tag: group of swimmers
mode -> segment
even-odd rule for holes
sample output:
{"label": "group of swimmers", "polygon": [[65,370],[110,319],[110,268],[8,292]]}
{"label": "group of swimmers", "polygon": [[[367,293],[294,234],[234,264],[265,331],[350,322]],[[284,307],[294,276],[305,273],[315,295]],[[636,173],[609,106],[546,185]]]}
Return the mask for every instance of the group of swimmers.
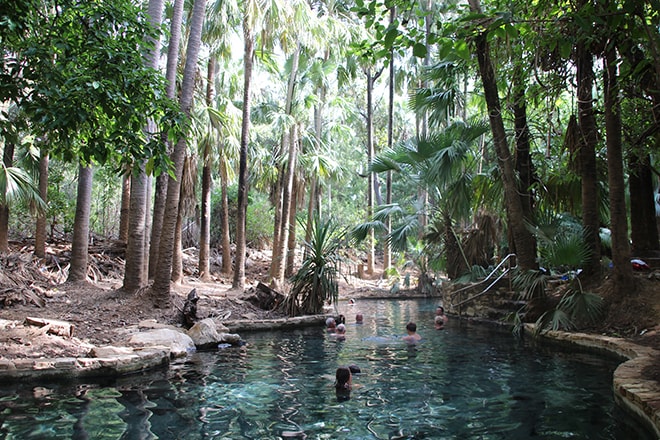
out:
{"label": "group of swimmers", "polygon": [[[346,366],[337,367],[335,381],[335,388],[338,400],[346,400],[350,398],[350,392],[352,388],[352,374],[360,372],[360,368],[355,365]],[[337,319],[330,317],[326,319],[326,325],[327,329],[338,341],[346,339],[346,332],[345,319],[344,315],[340,314]],[[417,326],[415,322],[409,322],[406,326],[407,335],[403,336],[402,339],[409,344],[415,344],[423,338],[417,332]],[[443,329],[448,320],[443,306],[438,306],[435,313],[434,322],[435,329],[439,330]],[[356,324],[363,324],[363,315],[360,313],[356,313]],[[355,302],[351,300],[351,306]]]}

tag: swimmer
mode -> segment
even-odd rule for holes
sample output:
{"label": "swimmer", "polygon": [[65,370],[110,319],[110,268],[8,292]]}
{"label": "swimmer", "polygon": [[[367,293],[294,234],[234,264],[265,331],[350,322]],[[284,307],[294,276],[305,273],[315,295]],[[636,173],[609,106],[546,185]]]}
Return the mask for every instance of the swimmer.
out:
{"label": "swimmer", "polygon": [[363,324],[363,317],[362,313],[357,313],[355,318],[356,324]]}
{"label": "swimmer", "polygon": [[410,344],[414,344],[418,342],[423,338],[416,332],[417,328],[416,324],[414,322],[410,322],[406,325],[407,335],[402,338],[404,341]]}
{"label": "swimmer", "polygon": [[336,371],[335,382],[334,386],[335,388],[337,399],[341,401],[350,399],[350,392],[352,388],[352,375],[351,371],[349,367],[339,367]]}
{"label": "swimmer", "polygon": [[346,328],[344,324],[338,324],[336,328],[336,332],[334,335],[337,341],[342,341],[346,339]]}
{"label": "swimmer", "polygon": [[445,314],[444,309],[442,306],[438,306],[436,310],[436,315],[434,319],[435,328],[439,330],[444,328],[444,324],[448,321],[448,317]]}
{"label": "swimmer", "polygon": [[328,332],[330,332],[334,333],[336,329],[336,322],[334,318],[330,317],[326,319],[326,327]]}

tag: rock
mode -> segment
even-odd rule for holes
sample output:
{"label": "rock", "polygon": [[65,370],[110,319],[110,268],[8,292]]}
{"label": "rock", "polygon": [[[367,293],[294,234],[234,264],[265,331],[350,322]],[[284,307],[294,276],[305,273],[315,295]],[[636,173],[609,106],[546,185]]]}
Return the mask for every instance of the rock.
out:
{"label": "rock", "polygon": [[[223,333],[219,333],[217,323],[211,318],[207,318],[197,322],[189,329],[187,333],[193,341],[197,348],[202,349],[216,348],[221,343],[229,343],[233,345],[238,345],[241,341],[240,336],[236,334]],[[227,329],[223,326],[222,326],[225,331]]]}
{"label": "rock", "polygon": [[195,344],[191,338],[186,334],[180,331],[169,329],[156,329],[145,332],[142,332],[132,335],[128,343],[130,345],[143,347],[148,346],[152,347],[157,346],[164,346],[169,347],[171,357],[181,357],[186,355],[190,352],[195,351]]}
{"label": "rock", "polygon": [[99,358],[116,357],[114,356],[133,354],[134,350],[128,347],[103,346],[101,347],[93,347],[90,351],[89,357]]}

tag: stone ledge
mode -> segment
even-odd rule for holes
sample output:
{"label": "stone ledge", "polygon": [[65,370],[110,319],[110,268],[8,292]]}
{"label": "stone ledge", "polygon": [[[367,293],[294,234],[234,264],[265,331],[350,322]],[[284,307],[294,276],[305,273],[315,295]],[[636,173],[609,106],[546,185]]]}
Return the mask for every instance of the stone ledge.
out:
{"label": "stone ledge", "polygon": [[324,325],[326,317],[325,315],[309,315],[305,316],[259,320],[251,320],[247,319],[239,320],[226,320],[221,323],[227,327],[229,331],[239,333],[239,332],[256,331],[305,327],[313,325]]}
{"label": "stone ledge", "polygon": [[120,354],[112,356],[95,358],[72,358],[30,359],[0,360],[0,381],[31,378],[50,379],[99,377],[116,376],[168,365],[171,357],[169,347],[150,347],[149,348],[135,349],[129,354]]}
{"label": "stone ledge", "polygon": [[[613,390],[616,403],[634,417],[643,422],[647,428],[658,438],[660,438],[660,383],[650,380],[642,380],[642,371],[646,366],[653,365],[654,360],[660,353],[652,348],[638,345],[624,339],[604,336],[580,333],[571,333],[559,331],[548,331],[540,334],[542,337],[557,341],[612,353],[627,360],[620,364],[613,373]],[[524,329],[531,334],[534,330],[534,324],[527,324]]]}

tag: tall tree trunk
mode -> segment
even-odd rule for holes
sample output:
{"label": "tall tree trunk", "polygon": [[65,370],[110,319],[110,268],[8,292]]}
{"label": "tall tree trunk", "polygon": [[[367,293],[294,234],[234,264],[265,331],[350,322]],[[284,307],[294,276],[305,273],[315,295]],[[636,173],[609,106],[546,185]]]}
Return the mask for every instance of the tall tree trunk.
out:
{"label": "tall tree trunk", "polygon": [[[150,278],[154,277],[158,266],[160,246],[161,234],[165,212],[165,207],[167,195],[167,186],[169,177],[167,173],[161,173],[156,179],[150,243],[149,260],[148,266]],[[166,72],[166,93],[169,98],[176,99],[176,81],[183,15],[183,11],[185,0],[174,0],[170,29],[170,37],[168,49]]]}
{"label": "tall tree trunk", "polygon": [[[34,252],[37,257],[42,258],[46,256],[45,247],[46,249],[47,229],[47,211],[39,211],[37,214],[35,236],[35,247]],[[48,200],[48,183],[49,161],[49,155],[46,149],[42,148],[39,163],[39,193],[41,198],[47,206]]]}
{"label": "tall tree trunk", "polygon": [[[513,161],[509,149],[502,117],[502,113],[495,74],[490,56],[490,48],[488,42],[488,36],[485,32],[476,36],[475,40],[477,57],[487,105],[494,146],[497,156],[497,160],[503,182],[505,202],[508,224],[515,244],[518,263],[523,270],[538,269],[535,251],[535,240],[533,236],[527,229],[524,222],[524,214],[515,178]],[[481,13],[481,8],[478,0],[469,0],[471,11],[477,13]]]}
{"label": "tall tree trunk", "polygon": [[[273,232],[271,264],[269,274],[272,286],[276,288],[279,263],[282,258],[281,233],[282,229],[283,197],[283,193],[286,165],[278,159],[275,159],[278,164],[277,169],[277,177],[275,185],[272,191],[272,202],[274,210]],[[285,147],[289,134],[288,129],[282,137],[280,151],[274,152],[274,156],[278,156]]]}
{"label": "tall tree trunk", "polygon": [[292,200],[289,215],[289,229],[287,251],[287,258],[285,272],[285,277],[290,278],[293,274],[295,264],[296,242],[296,221],[298,202],[298,193],[300,186],[298,179],[294,179],[292,194]]}
{"label": "tall tree trunk", "polygon": [[226,161],[222,160],[220,166],[221,190],[221,204],[222,208],[221,217],[221,235],[222,257],[222,273],[226,275],[230,274],[232,270],[231,251],[229,216],[228,187],[228,179],[226,165]]}
{"label": "tall tree trunk", "polygon": [[[144,167],[144,161],[134,162],[131,172],[131,190],[129,214],[128,237],[126,252],[126,259],[123,288],[127,292],[132,293],[147,285],[148,277],[146,258],[148,258],[147,247],[147,212],[149,208],[148,191],[148,180]],[[154,28],[159,29],[161,25],[163,12],[164,0],[149,0],[148,9],[149,22]],[[145,63],[147,67],[154,69],[158,68],[161,44],[159,35],[157,39],[152,41],[153,46],[151,50],[146,56]],[[147,123],[147,132],[153,132],[148,129],[156,125],[150,119]]]}
{"label": "tall tree trunk", "polygon": [[532,189],[532,185],[534,181],[534,167],[530,151],[530,135],[526,112],[525,79],[522,75],[522,69],[518,68],[515,73],[514,82],[514,103],[513,107],[514,115],[514,124],[516,140],[516,145],[515,168],[518,174],[520,184],[519,189],[524,215],[526,220],[531,221],[533,217],[534,198]]}
{"label": "tall tree trunk", "polygon": [[184,163],[180,186],[179,203],[176,218],[174,243],[173,252],[171,281],[176,284],[181,284],[183,280],[183,224],[185,219],[195,214],[195,186],[197,174],[197,168],[196,161],[194,156],[185,156]]}
{"label": "tall tree trunk", "polygon": [[[9,249],[8,241],[9,231],[9,208],[8,204],[0,202],[0,253],[7,253]],[[14,143],[10,142],[5,142],[5,147],[3,153],[3,166],[7,168],[12,167],[15,147]],[[6,195],[2,198],[6,201]]]}
{"label": "tall tree trunk", "polygon": [[[394,48],[391,48],[389,55],[390,60],[389,67],[388,94],[388,114],[387,137],[387,147],[389,151],[392,148],[393,142],[393,134],[394,92],[395,72],[394,63]],[[392,257],[391,244],[389,240],[385,239],[383,243],[383,277],[388,278],[388,272],[392,263],[391,261]],[[391,206],[392,200],[392,172],[388,170],[386,178],[386,204]],[[386,235],[391,234],[392,224],[391,218],[389,215],[385,221]],[[390,7],[390,25],[394,22],[396,15],[396,7]]]}
{"label": "tall tree trunk", "polygon": [[[211,207],[211,190],[212,183],[211,168],[213,163],[211,146],[208,141],[204,148],[203,156],[201,206],[200,236],[199,243],[199,253],[198,270],[200,279],[206,281],[210,280],[210,229]],[[215,94],[215,57],[210,57],[207,70],[207,85],[206,102],[207,106],[212,108],[214,104]]]}
{"label": "tall tree trunk", "polygon": [[614,291],[620,295],[629,294],[634,291],[634,283],[632,269],[630,262],[630,249],[628,238],[622,146],[622,127],[620,114],[619,95],[617,80],[617,59],[615,47],[606,48],[605,58],[604,99],[608,171],[609,196],[611,225],[613,273]]}
{"label": "tall tree trunk", "polygon": [[629,159],[629,166],[630,170],[629,179],[630,209],[630,215],[632,250],[634,256],[649,256],[660,251],[659,235],[656,221],[656,217],[652,171],[650,163],[650,157],[647,153],[641,157],[632,152]]}
{"label": "tall tree trunk", "polygon": [[[193,10],[183,78],[180,105],[183,113],[189,116],[194,95],[194,84],[197,64],[201,43],[201,37],[205,13],[206,0],[195,0]],[[160,241],[158,264],[152,289],[156,307],[169,307],[170,301],[170,283],[176,222],[176,215],[169,215],[163,218],[163,224]],[[168,179],[165,213],[174,213],[178,211],[180,191],[180,184],[183,172],[186,146],[186,139],[183,135],[178,141],[172,154],[172,161],[174,165],[174,176]]]}
{"label": "tall tree trunk", "polygon": [[122,188],[120,210],[120,215],[118,239],[121,243],[127,244],[128,241],[129,229],[130,201],[131,187],[131,180],[130,173],[122,177]]}
{"label": "tall tree trunk", "polygon": [[292,208],[293,200],[292,202],[293,183],[297,159],[297,125],[294,124],[290,129],[290,137],[288,149],[288,158],[283,193],[282,224],[280,236],[280,245],[281,249],[277,267],[276,286],[281,286],[284,281],[287,257],[286,253],[288,246],[289,235],[290,215]]}
{"label": "tall tree trunk", "polygon": [[244,50],[244,82],[242,120],[239,162],[239,179],[238,184],[236,230],[236,247],[234,275],[232,287],[236,289],[242,289],[245,285],[246,234],[247,196],[247,181],[248,177],[247,166],[247,152],[249,139],[250,121],[250,89],[253,66],[254,48],[254,37],[250,25],[248,12],[246,10],[243,22]]}
{"label": "tall tree trunk", "polygon": [[123,286],[123,290],[129,293],[133,293],[146,285],[147,281],[147,275],[144,271],[144,266],[146,233],[146,208],[147,204],[146,195],[146,174],[140,169],[131,171],[131,188],[129,226],[128,238],[126,250],[126,259]]}
{"label": "tall tree trunk", "polygon": [[[367,153],[368,177],[367,202],[367,221],[373,221],[374,207],[375,174],[370,170],[374,157],[373,124],[373,92],[374,84],[376,79],[369,68],[366,73],[367,79],[367,106],[366,113],[367,143],[366,147]],[[371,227],[367,239],[367,273],[373,274],[375,269],[375,233]]]}
{"label": "tall tree trunk", "polygon": [[180,198],[176,216],[175,233],[173,243],[173,252],[171,276],[171,280],[174,284],[179,285],[181,284],[183,277],[183,270],[182,257],[183,253],[182,240],[183,206],[181,198]]}
{"label": "tall tree trunk", "polygon": [[[276,288],[280,287],[283,283],[286,270],[289,228],[289,216],[293,176],[296,165],[289,161],[296,146],[295,134],[297,126],[293,125],[284,131],[282,138],[282,154],[286,151],[288,155],[288,162],[281,167],[283,178],[278,180],[279,190],[275,195],[275,219],[273,245],[273,256],[271,264],[271,283]],[[291,116],[292,112],[295,88],[297,82],[300,51],[300,45],[297,45],[296,49],[291,56],[291,69],[287,85],[287,91],[284,111],[287,116]]]}
{"label": "tall tree trunk", "polygon": [[598,135],[593,107],[594,98],[592,93],[594,81],[593,68],[593,55],[585,46],[584,42],[579,41],[576,47],[577,98],[578,102],[578,121],[581,133],[581,140],[579,144],[579,166],[581,181],[582,215],[582,221],[588,252],[588,257],[583,269],[585,275],[597,274],[600,270],[601,245],[599,231],[600,227],[599,214],[599,196],[596,157],[596,148],[598,141]]}
{"label": "tall tree trunk", "polygon": [[79,169],[77,192],[76,207],[74,221],[71,256],[69,274],[67,280],[69,282],[75,282],[86,281],[87,277],[88,255],[89,233],[93,177],[93,167],[80,164]]}

